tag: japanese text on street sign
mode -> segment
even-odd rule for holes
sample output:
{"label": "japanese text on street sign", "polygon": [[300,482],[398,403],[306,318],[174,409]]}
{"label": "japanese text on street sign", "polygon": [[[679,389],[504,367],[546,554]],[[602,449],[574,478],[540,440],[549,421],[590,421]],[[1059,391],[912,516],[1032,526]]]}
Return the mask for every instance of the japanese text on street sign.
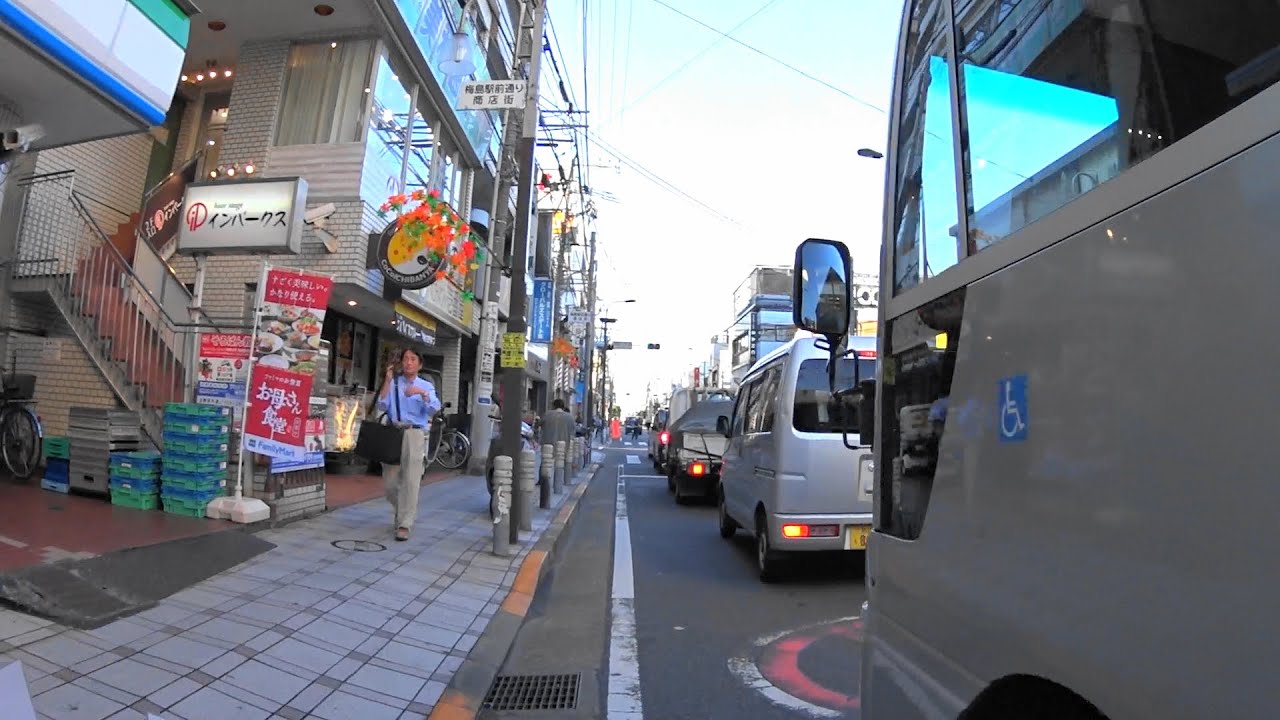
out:
{"label": "japanese text on street sign", "polygon": [[527,82],[523,80],[497,81],[471,81],[463,83],[459,98],[458,109],[471,110],[518,109],[524,107],[526,98]]}
{"label": "japanese text on street sign", "polygon": [[253,343],[254,361],[250,376],[244,427],[245,449],[277,459],[299,462],[307,460],[306,423],[319,351],[321,331],[333,282],[331,277],[291,270],[268,268],[260,286],[263,290],[260,322]]}
{"label": "japanese text on street sign", "polygon": [[551,343],[553,334],[553,286],[550,278],[534,278],[533,283],[533,288],[531,308],[530,336],[530,343]]}
{"label": "japanese text on street sign", "polygon": [[202,333],[200,337],[199,356],[195,394],[195,403],[234,408],[236,428],[241,421],[245,397],[245,387],[249,372],[249,359],[253,335],[241,333]]}
{"label": "japanese text on street sign", "polygon": [[523,333],[512,333],[508,332],[503,335],[501,358],[501,364],[503,368],[524,368],[526,364],[525,337]]}

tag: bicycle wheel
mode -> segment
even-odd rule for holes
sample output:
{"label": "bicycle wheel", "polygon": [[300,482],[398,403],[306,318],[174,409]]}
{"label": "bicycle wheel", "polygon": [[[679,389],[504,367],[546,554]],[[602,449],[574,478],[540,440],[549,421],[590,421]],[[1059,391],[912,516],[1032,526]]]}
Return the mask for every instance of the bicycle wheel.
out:
{"label": "bicycle wheel", "polygon": [[456,469],[465,465],[469,458],[470,448],[469,439],[463,434],[457,431],[449,431],[442,437],[437,455],[437,459],[441,466],[447,469]]}
{"label": "bicycle wheel", "polygon": [[0,452],[7,467],[15,478],[25,480],[33,474],[37,466],[40,450],[38,427],[35,419],[27,408],[18,406],[10,406],[0,413]]}

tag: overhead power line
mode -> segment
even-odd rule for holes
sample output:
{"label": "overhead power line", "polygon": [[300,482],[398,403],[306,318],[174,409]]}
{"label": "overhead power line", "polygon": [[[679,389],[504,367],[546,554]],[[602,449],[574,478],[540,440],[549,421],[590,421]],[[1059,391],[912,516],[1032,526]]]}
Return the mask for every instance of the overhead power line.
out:
{"label": "overhead power line", "polygon": [[813,75],[770,54],[738,39],[684,12],[662,0],[651,0],[654,2],[683,17],[733,42],[806,78],[840,94],[857,103],[883,114],[888,114],[885,109],[852,94],[846,90]]}
{"label": "overhead power line", "polygon": [[628,156],[599,137],[589,129],[586,134],[590,142],[595,144],[622,164],[638,173],[643,177],[663,189],[686,200],[702,209],[717,219],[739,227],[746,228],[742,223],[695,197]]}

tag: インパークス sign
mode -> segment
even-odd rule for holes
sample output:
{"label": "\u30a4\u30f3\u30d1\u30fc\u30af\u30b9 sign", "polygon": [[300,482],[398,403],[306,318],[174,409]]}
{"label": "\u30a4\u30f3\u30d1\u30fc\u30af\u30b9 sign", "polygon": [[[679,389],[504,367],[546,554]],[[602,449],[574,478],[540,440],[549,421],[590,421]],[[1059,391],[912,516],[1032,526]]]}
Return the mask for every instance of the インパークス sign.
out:
{"label": "\u30a4\u30f3\u30d1\u30fc\u30af\u30b9 sign", "polygon": [[302,214],[306,206],[307,182],[300,178],[274,178],[208,183],[194,183],[188,186],[183,204],[177,251],[181,255],[275,253],[300,253],[303,224]]}

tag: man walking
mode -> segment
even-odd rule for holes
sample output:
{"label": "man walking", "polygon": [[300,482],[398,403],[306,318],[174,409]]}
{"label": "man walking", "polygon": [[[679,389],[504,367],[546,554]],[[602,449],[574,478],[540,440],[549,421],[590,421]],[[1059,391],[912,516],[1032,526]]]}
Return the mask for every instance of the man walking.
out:
{"label": "man walking", "polygon": [[564,441],[567,447],[571,445],[575,434],[575,422],[572,415],[567,411],[564,401],[558,398],[553,401],[553,409],[543,418],[542,435],[541,443],[553,445],[558,442]]}
{"label": "man walking", "polygon": [[383,464],[383,472],[385,496],[394,508],[395,538],[398,542],[407,540],[417,516],[419,492],[424,472],[424,453],[425,435],[432,417],[441,407],[432,382],[418,376],[421,365],[421,357],[415,350],[407,349],[402,353],[399,365],[401,373],[397,374],[395,364],[388,366],[377,406],[385,412],[392,423],[404,429],[400,464]]}

